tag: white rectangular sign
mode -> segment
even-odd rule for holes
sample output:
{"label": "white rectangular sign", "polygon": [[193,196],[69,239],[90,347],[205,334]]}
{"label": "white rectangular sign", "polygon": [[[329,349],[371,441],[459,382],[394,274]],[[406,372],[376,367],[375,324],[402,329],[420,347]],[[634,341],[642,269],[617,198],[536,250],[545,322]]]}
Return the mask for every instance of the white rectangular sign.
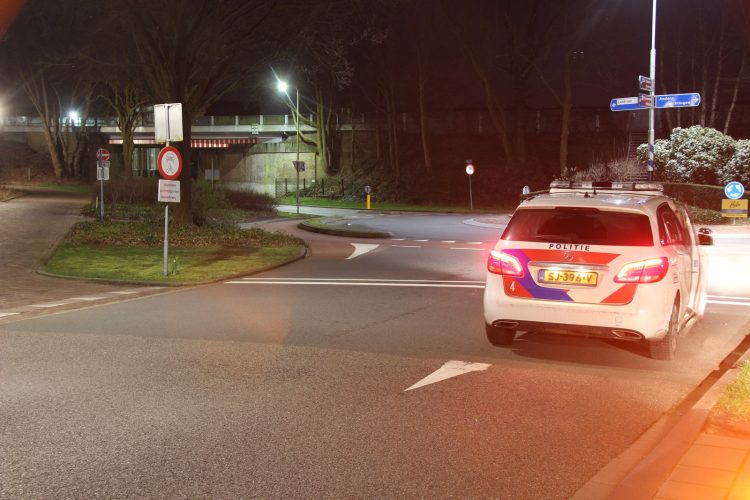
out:
{"label": "white rectangular sign", "polygon": [[98,165],[97,170],[97,180],[109,180],[109,167],[99,167]]}
{"label": "white rectangular sign", "polygon": [[169,104],[162,104],[154,105],[154,113],[155,139],[156,143],[177,142],[183,141],[182,107],[181,103],[173,103]]}
{"label": "white rectangular sign", "polygon": [[166,180],[160,179],[158,182],[158,202],[165,202],[180,203],[180,181]]}

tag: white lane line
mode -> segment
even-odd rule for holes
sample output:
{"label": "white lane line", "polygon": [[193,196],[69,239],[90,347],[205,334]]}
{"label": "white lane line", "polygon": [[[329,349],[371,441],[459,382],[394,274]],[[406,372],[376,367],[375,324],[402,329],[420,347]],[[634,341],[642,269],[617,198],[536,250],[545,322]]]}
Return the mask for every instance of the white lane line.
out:
{"label": "white lane line", "polygon": [[17,312],[10,312],[6,313],[0,313],[0,318],[10,316],[20,314]]}
{"label": "white lane line", "polygon": [[224,284],[242,284],[246,285],[250,284],[283,285],[318,285],[341,286],[370,286],[393,287],[423,287],[446,288],[464,288],[483,289],[485,285],[465,284],[431,283],[394,283],[372,282],[345,282],[323,281],[228,281]]}
{"label": "white lane line", "polygon": [[456,240],[442,240],[441,243],[447,243],[451,244],[456,243]]}
{"label": "white lane line", "polygon": [[750,301],[750,297],[725,296],[718,296],[708,295],[707,298],[709,300],[715,299],[724,300],[724,299],[729,300],[741,300]]}
{"label": "white lane line", "polygon": [[416,239],[411,241],[418,242],[426,242],[430,240],[424,239]]}
{"label": "white lane line", "polygon": [[390,240],[395,241],[405,241],[405,238],[393,238]]}
{"label": "white lane line", "polygon": [[379,244],[370,244],[350,243],[354,248],[353,253],[344,260],[352,259],[371,251],[379,247]]}
{"label": "white lane line", "polygon": [[89,296],[91,297],[73,297],[67,300],[82,301],[94,301],[106,299],[106,297],[102,296],[97,296],[99,297],[93,296]]}
{"label": "white lane line", "polygon": [[484,251],[484,249],[482,248],[470,247],[472,248],[464,247],[451,247],[450,250],[461,250],[480,251]]}
{"label": "white lane line", "polygon": [[138,293],[138,292],[133,290],[131,291],[118,291],[108,292],[112,294],[122,295],[126,295]]}
{"label": "white lane line", "polygon": [[334,282],[338,281],[345,282],[367,282],[414,283],[448,283],[450,284],[457,283],[484,284],[484,281],[474,280],[430,280],[412,279],[408,280],[404,279],[392,279],[370,278],[256,278],[249,277],[241,279],[244,281],[327,281]]}
{"label": "white lane line", "polygon": [[725,301],[721,300],[707,300],[707,303],[710,304],[732,305],[750,307],[750,302]]}
{"label": "white lane line", "polygon": [[62,303],[58,303],[38,304],[29,306],[29,307],[42,308],[48,308],[59,307],[68,304],[64,302]]}
{"label": "white lane line", "polygon": [[405,248],[422,248],[421,246],[417,245],[391,245],[392,247]]}
{"label": "white lane line", "polygon": [[464,244],[475,245],[481,245],[484,243],[482,242],[467,242]]}
{"label": "white lane line", "polygon": [[441,368],[409,387],[404,392],[408,391],[464,374],[476,371],[483,371],[488,369],[492,365],[484,363],[475,363],[453,360],[445,363]]}

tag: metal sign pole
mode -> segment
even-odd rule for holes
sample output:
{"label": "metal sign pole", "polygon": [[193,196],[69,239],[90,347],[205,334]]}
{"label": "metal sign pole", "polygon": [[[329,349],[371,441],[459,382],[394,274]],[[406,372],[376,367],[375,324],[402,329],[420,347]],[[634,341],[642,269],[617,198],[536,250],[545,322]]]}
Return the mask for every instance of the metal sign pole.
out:
{"label": "metal sign pole", "polygon": [[473,210],[473,203],[472,188],[472,184],[471,175],[469,175],[469,185],[470,203],[470,209]]}
{"label": "metal sign pole", "polygon": [[650,57],[650,78],[653,83],[650,93],[652,104],[649,108],[649,119],[648,142],[649,153],[648,166],[648,181],[652,180],[654,167],[655,145],[654,120],[655,96],[655,77],[656,55],[655,43],[656,37],[656,20],[657,0],[652,0],[652,33]]}
{"label": "metal sign pole", "polygon": [[[168,277],[168,234],[169,212],[169,204],[165,202],[165,212],[164,233],[163,256],[163,275]],[[167,148],[170,144],[169,137],[170,132],[169,129],[169,113],[167,107],[167,137],[166,144]]]}
{"label": "metal sign pole", "polygon": [[103,183],[103,169],[101,169],[102,173],[100,177],[100,198],[101,202],[100,207],[100,217],[103,222],[104,216],[104,204]]}

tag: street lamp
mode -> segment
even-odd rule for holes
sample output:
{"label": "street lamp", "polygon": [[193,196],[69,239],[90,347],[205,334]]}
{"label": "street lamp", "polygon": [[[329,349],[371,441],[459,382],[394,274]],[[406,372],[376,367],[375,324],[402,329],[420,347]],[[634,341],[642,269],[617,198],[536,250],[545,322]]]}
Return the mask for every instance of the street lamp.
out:
{"label": "street lamp", "polygon": [[[296,162],[294,163],[296,172],[296,213],[299,214],[299,185],[300,163],[300,145],[299,116],[299,89],[295,86],[296,96],[296,105],[294,106],[296,131]],[[286,95],[289,100],[292,101],[288,94],[288,84],[282,80],[278,80],[278,90]]]}
{"label": "street lamp", "polygon": [[78,120],[79,116],[77,111],[75,110],[70,110],[68,113],[69,122],[71,127],[75,126],[75,121]]}
{"label": "street lamp", "polygon": [[469,191],[470,205],[470,209],[473,210],[473,204],[472,187],[471,180],[473,173],[474,175],[475,170],[474,166],[471,160],[466,160],[466,164],[465,171],[469,178]]}

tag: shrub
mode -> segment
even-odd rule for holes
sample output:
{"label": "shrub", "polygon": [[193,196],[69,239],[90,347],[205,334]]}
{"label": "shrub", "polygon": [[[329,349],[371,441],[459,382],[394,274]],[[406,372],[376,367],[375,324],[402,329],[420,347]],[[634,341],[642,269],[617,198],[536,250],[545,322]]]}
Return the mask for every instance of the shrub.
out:
{"label": "shrub", "polygon": [[277,204],[275,199],[268,194],[251,191],[225,190],[224,195],[227,203],[233,207],[245,210],[264,212],[272,212],[275,208]]}
{"label": "shrub", "polygon": [[631,161],[624,158],[616,159],[608,163],[599,163],[591,166],[585,170],[575,171],[572,175],[570,180],[579,181],[593,180],[604,181],[626,181],[635,179],[644,172],[644,168],[635,161]]}
{"label": "shrub", "polygon": [[[677,128],[673,129],[669,140],[655,141],[655,168],[664,180],[678,182],[691,182],[705,184],[716,184],[720,173],[735,153],[736,145],[735,140],[714,129],[697,125],[687,128]],[[648,157],[648,148],[646,144],[638,146],[638,160],[646,164]]]}
{"label": "shrub", "polygon": [[[105,202],[111,204],[127,204],[127,205],[157,203],[158,179],[154,178],[138,177],[140,178],[115,178],[106,182],[104,192]],[[98,182],[92,185],[92,197],[98,197],[100,193],[100,187]]]}
{"label": "shrub", "polygon": [[214,209],[226,208],[228,204],[225,194],[225,190],[213,187],[209,181],[202,180],[192,182],[192,209],[194,222],[198,225],[204,225],[208,219],[209,212]]}
{"label": "shrub", "polygon": [[746,185],[750,184],[750,140],[738,140],[736,143],[736,149],[734,154],[730,160],[719,171],[719,179],[723,185],[731,181],[738,181]]}

